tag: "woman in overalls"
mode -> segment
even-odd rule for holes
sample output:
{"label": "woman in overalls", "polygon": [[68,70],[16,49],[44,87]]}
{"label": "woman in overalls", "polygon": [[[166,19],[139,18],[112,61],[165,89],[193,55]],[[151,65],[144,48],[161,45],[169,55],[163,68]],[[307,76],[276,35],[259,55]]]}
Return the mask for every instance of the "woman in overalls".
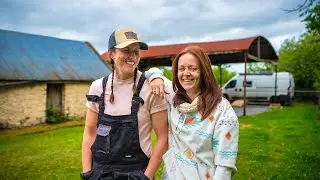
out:
{"label": "woman in overalls", "polygon": [[208,56],[204,50],[197,46],[189,46],[176,56],[173,62],[172,68],[173,78],[172,82],[162,76],[162,71],[152,68],[149,71],[152,89],[158,94],[163,91],[163,78],[166,93],[166,98],[170,105],[169,118],[169,149],[163,157],[165,167],[163,175],[163,179],[174,180],[229,180],[232,176],[232,172],[236,171],[235,163],[237,158],[239,129],[238,119],[233,109],[228,101],[224,99],[213,75],[211,62]]}
{"label": "woman in overalls", "polygon": [[[167,106],[166,102],[163,98],[157,97],[150,92],[149,84],[145,79],[145,75],[136,69],[140,59],[140,50],[144,50],[148,49],[147,44],[139,40],[137,34],[131,30],[126,28],[119,28],[112,33],[109,39],[109,54],[112,66],[112,74],[106,77],[97,80],[92,83],[87,98],[87,112],[82,147],[82,160],[83,172],[80,176],[84,179],[96,180],[101,179],[128,180],[142,180],[153,179],[156,172],[162,161],[162,156],[167,148]],[[152,127],[158,138],[152,153],[151,143]]]}

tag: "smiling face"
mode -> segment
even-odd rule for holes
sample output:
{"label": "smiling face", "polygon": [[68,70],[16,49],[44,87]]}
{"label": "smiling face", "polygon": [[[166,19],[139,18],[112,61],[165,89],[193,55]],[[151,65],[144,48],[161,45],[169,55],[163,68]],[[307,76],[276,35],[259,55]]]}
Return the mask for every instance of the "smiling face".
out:
{"label": "smiling face", "polygon": [[200,74],[200,68],[198,59],[192,54],[188,53],[186,53],[181,56],[178,61],[178,69],[177,74],[179,82],[181,85],[185,90],[187,94],[189,93],[193,93],[195,94],[200,92]]}
{"label": "smiling face", "polygon": [[117,78],[122,79],[127,79],[133,77],[134,71],[136,67],[137,67],[140,60],[140,52],[139,45],[138,43],[134,43],[122,49],[115,49],[115,51],[113,51],[111,56],[114,61],[115,65],[115,69]]}

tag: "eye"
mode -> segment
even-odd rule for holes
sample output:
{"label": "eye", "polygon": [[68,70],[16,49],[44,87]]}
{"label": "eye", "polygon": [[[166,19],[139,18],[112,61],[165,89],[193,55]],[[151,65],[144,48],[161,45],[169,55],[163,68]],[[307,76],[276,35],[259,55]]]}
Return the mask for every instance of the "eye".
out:
{"label": "eye", "polygon": [[137,50],[133,52],[135,53],[134,54],[138,56],[140,53],[140,52],[141,51]]}
{"label": "eye", "polygon": [[180,66],[179,68],[178,66],[178,71],[184,71],[186,69],[182,66]]}
{"label": "eye", "polygon": [[195,72],[196,71],[199,69],[195,67],[191,67],[191,71]]}

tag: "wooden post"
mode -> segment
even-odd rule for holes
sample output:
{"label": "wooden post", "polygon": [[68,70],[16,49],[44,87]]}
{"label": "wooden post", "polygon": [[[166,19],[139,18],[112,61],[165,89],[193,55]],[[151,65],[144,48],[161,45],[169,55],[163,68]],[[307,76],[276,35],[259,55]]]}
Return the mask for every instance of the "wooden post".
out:
{"label": "wooden post", "polygon": [[275,66],[275,101],[277,101],[273,103],[280,103],[278,102],[277,93],[277,63]]}
{"label": "wooden post", "polygon": [[247,99],[246,94],[246,83],[247,67],[247,59],[248,53],[246,52],[248,51],[244,52],[244,59],[245,65],[244,69],[245,67],[244,76],[243,86],[244,88],[244,97],[243,112],[243,116],[246,116],[246,103]]}
{"label": "wooden post", "polygon": [[219,69],[220,73],[219,71],[220,75],[220,89],[222,86],[222,73],[221,64],[219,64]]}

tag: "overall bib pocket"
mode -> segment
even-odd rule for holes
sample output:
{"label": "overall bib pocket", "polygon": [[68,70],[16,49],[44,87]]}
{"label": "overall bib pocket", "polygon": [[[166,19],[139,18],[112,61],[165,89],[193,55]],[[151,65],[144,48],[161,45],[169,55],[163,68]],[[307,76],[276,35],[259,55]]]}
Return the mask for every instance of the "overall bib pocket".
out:
{"label": "overall bib pocket", "polygon": [[104,124],[99,124],[97,130],[97,135],[95,140],[92,146],[92,152],[99,153],[108,154],[110,151],[110,136],[111,126],[103,125]]}
{"label": "overall bib pocket", "polygon": [[121,127],[123,128],[113,131],[111,131],[109,136],[110,136],[109,142],[110,148],[110,153],[120,154],[126,152],[126,150],[132,146],[132,144],[134,136],[134,129],[130,127]]}

